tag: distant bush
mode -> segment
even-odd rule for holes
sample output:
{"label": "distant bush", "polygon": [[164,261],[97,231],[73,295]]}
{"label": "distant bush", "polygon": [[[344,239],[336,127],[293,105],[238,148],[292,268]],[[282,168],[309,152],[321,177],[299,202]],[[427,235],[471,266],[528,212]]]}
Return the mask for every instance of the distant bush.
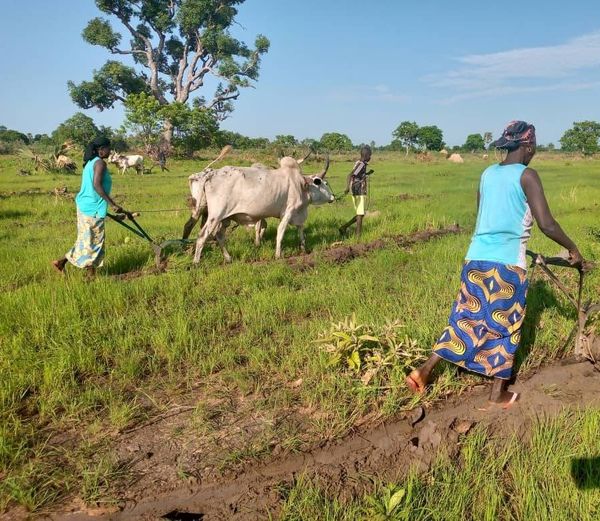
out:
{"label": "distant bush", "polygon": [[20,140],[8,140],[0,139],[0,155],[14,154],[18,152],[18,150],[25,146],[25,142]]}
{"label": "distant bush", "polygon": [[0,126],[0,141],[7,142],[17,142],[28,145],[30,141],[29,137],[25,134],[21,132],[14,130],[9,129],[3,126]]}

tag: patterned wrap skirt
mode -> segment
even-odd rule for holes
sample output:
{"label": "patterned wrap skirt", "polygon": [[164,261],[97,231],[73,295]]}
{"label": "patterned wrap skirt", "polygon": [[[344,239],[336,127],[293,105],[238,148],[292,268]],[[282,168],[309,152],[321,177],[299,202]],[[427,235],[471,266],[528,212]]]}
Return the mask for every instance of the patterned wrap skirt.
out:
{"label": "patterned wrap skirt", "polygon": [[70,263],[80,268],[98,267],[102,267],[105,254],[105,219],[92,217],[85,215],[78,208],[77,215],[77,238],[75,244],[65,256]]}
{"label": "patterned wrap skirt", "polygon": [[526,270],[516,266],[487,261],[467,261],[462,269],[460,292],[453,306],[448,325],[434,347],[434,352],[442,358],[468,370],[487,376],[503,379],[511,379],[514,357],[520,341],[520,332],[525,314],[527,290],[528,286]]}

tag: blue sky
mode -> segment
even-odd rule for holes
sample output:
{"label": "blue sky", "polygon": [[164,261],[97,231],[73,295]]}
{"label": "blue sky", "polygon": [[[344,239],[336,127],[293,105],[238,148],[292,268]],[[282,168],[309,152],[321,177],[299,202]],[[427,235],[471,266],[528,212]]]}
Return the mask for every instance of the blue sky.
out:
{"label": "blue sky", "polygon": [[[236,103],[234,113],[222,126],[247,135],[273,137],[278,134],[317,138],[328,131],[344,131],[356,142],[390,143],[392,130],[403,120],[415,120],[419,125],[438,124],[448,144],[462,144],[469,133],[491,131],[497,135],[508,120],[523,119],[535,123],[540,143],[556,142],[572,122],[585,119],[600,120],[600,2],[595,0],[508,2],[457,1],[343,0],[247,0],[240,8],[235,34],[251,44],[258,32],[270,38],[271,49],[264,59],[257,88],[245,90]],[[3,0],[0,21],[0,124],[27,132],[49,132],[77,111],[66,91],[66,80],[85,80],[110,57],[107,51],[84,43],[80,35],[88,20],[97,15],[93,0]],[[122,120],[121,108],[105,111],[85,111],[99,124],[119,126]]]}

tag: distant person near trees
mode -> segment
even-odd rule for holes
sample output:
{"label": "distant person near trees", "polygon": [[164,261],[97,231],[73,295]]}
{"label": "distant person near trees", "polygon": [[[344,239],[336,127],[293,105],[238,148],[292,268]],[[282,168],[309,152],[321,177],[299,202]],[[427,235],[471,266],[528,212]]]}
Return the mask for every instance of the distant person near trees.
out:
{"label": "distant person near trees", "polygon": [[528,286],[527,277],[526,247],[534,220],[545,235],[568,250],[570,263],[575,266],[583,266],[583,259],[576,245],[563,231],[550,212],[538,173],[528,166],[536,152],[535,127],[523,121],[512,121],[506,128],[501,137],[490,146],[509,152],[503,162],[488,167],[482,174],[477,196],[478,212],[476,226],[461,274],[461,290],[453,306],[448,325],[434,346],[432,355],[421,367],[411,372],[406,379],[406,384],[413,392],[422,393],[429,382],[432,370],[442,358],[468,370],[494,379],[489,400],[494,404],[508,409],[518,398],[518,394],[506,390],[512,373],[515,354],[521,337],[521,327],[525,316],[526,296]]}
{"label": "distant person near trees", "polygon": [[157,162],[162,172],[170,172],[166,165],[169,154],[171,148],[165,139],[162,136],[157,146],[153,149],[151,155],[153,159]]}
{"label": "distant person near trees", "polygon": [[109,206],[113,208],[115,212],[121,214],[126,212],[110,196],[112,185],[112,179],[108,171],[105,160],[110,155],[111,147],[110,141],[104,137],[98,137],[91,142],[84,151],[81,189],[75,199],[77,208],[77,238],[73,247],[60,259],[51,262],[57,271],[63,273],[68,262],[77,267],[87,270],[88,276],[93,276],[97,267],[102,267],[105,251],[105,220]]}
{"label": "distant person near trees", "polygon": [[371,158],[372,152],[371,148],[367,144],[360,149],[360,159],[356,162],[352,171],[347,178],[346,188],[344,194],[351,192],[356,214],[353,218],[339,228],[339,231],[342,236],[346,235],[347,230],[352,224],[356,223],[356,228],[355,233],[357,238],[361,237],[363,220],[366,212],[366,203],[368,191],[368,176],[373,174],[374,170],[367,170],[368,164]]}

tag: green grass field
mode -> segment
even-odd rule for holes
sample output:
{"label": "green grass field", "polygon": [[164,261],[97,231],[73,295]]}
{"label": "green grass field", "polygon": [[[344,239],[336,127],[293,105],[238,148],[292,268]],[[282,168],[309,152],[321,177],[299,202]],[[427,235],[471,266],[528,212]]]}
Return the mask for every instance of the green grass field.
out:
{"label": "green grass field", "polygon": [[[461,166],[438,161],[424,163],[398,155],[375,156],[371,163],[376,172],[372,179],[370,210],[378,213],[366,219],[362,242],[458,223],[466,231],[402,249],[391,244],[342,265],[318,259],[315,268],[302,271],[274,258],[275,223],[271,221],[261,248],[254,248],[251,231],[239,227],[229,234],[229,250],[235,262],[224,266],[220,250],[214,244],[207,248],[200,266],[193,269],[189,254],[173,254],[166,273],[155,275],[153,253],[147,244],[112,222],[107,222],[107,256],[105,266],[91,283],[72,267],[65,279],[53,272],[49,262],[69,250],[77,234],[73,199],[51,193],[64,186],[73,195],[79,188],[79,175],[18,175],[19,161],[8,155],[0,159],[0,512],[14,502],[36,511],[70,492],[91,501],[106,491],[104,485],[122,472],[110,460],[111,442],[121,429],[159,412],[170,398],[198,388],[206,402],[225,395],[250,397],[252,409],[272,418],[287,409],[303,408],[312,412],[302,424],[283,422],[262,431],[249,453],[222,455],[224,461],[266,454],[273,438],[290,450],[309,446],[317,440],[339,436],[364,415],[392,416],[412,403],[402,384],[404,366],[389,366],[383,378],[365,386],[353,372],[329,366],[329,357],[315,339],[351,314],[370,331],[381,331],[387,322],[400,321],[405,335],[425,351],[441,332],[458,289],[459,272],[475,219],[475,196],[479,175],[487,163],[472,156]],[[600,259],[600,165],[597,161],[569,159],[559,155],[532,163],[540,172],[553,213],[587,259]],[[561,348],[576,317],[568,302],[546,284],[536,283],[531,287],[520,361],[522,372],[562,355]],[[205,161],[174,161],[168,174],[113,176],[113,195],[130,211],[187,207],[187,175],[201,170],[210,158]],[[318,254],[339,239],[336,229],[354,214],[349,199],[322,207],[311,207],[307,224],[307,246]],[[178,238],[190,212],[144,213],[138,220],[156,238]],[[327,174],[335,193],[341,193],[353,158],[336,158]],[[433,394],[477,381],[476,377],[453,379],[454,369],[445,366]],[[536,229],[530,248],[551,255],[559,250]],[[599,297],[600,275],[594,271],[587,280],[584,299]],[[289,228],[284,241],[284,256],[297,254],[296,231]],[[211,429],[209,405],[198,404],[201,434]],[[248,164],[266,158],[232,157],[226,163]],[[525,504],[522,513],[506,519],[531,519]],[[140,270],[143,276],[128,279],[117,276]],[[314,161],[304,171],[317,172],[322,166]],[[485,437],[475,438],[472,444],[485,443]],[[288,519],[309,519],[289,513]]]}

